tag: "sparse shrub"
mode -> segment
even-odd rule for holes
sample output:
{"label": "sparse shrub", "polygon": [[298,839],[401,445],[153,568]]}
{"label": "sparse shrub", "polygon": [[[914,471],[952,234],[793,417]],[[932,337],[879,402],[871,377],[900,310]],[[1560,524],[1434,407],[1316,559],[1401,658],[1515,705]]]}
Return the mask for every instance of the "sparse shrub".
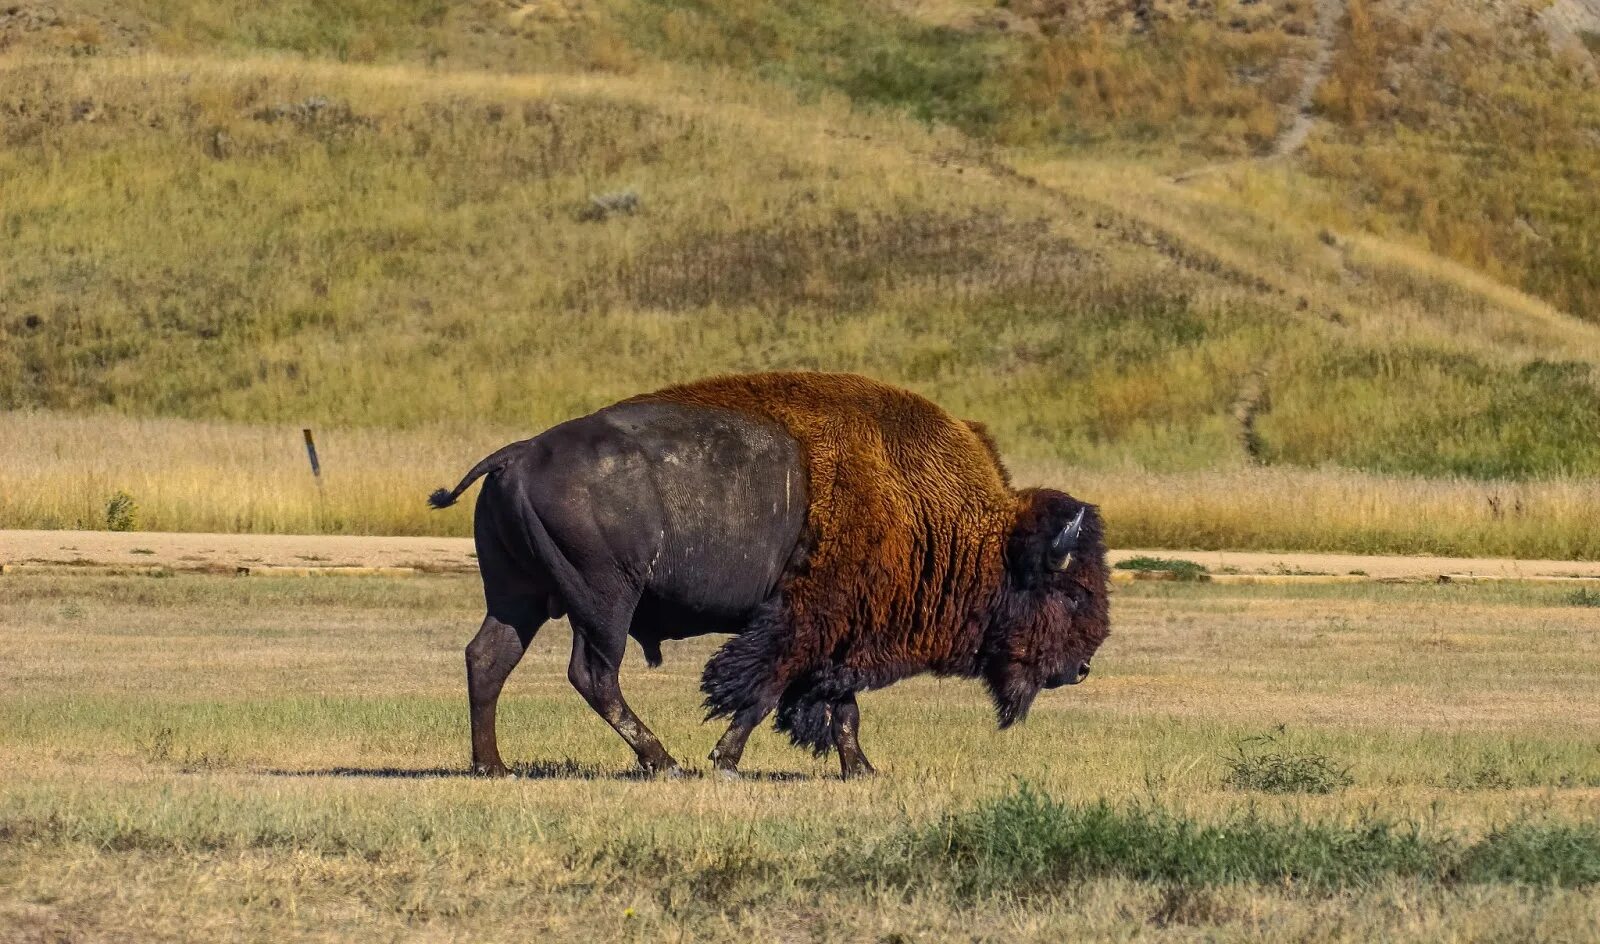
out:
{"label": "sparse shrub", "polygon": [[947,817],[880,850],[875,873],[911,884],[945,876],[967,895],[1041,891],[1093,878],[1114,877],[1196,886],[1252,881],[1274,883],[1289,880],[1318,889],[1363,884],[1388,875],[1418,875],[1434,867],[1436,847],[1412,828],[1376,821],[1349,826],[1298,821],[1272,822],[1253,810],[1210,824],[1153,806],[1114,807],[1105,801],[1083,805],[1064,804],[1023,784],[1011,793]]}
{"label": "sparse shrub", "polygon": [[1235,789],[1280,794],[1296,793],[1327,794],[1349,786],[1354,782],[1346,767],[1341,767],[1321,753],[1294,749],[1281,744],[1278,734],[1258,736],[1243,739],[1236,744],[1232,755],[1226,758],[1227,773],[1223,783]]}
{"label": "sparse shrub", "polygon": [[1226,905],[1214,892],[1188,884],[1174,883],[1163,889],[1160,902],[1148,917],[1151,923],[1162,928],[1178,925],[1191,925],[1196,926],[1220,923],[1236,916],[1234,910]]}
{"label": "sparse shrub", "polygon": [[105,506],[104,518],[106,530],[124,532],[136,530],[138,518],[138,509],[134,498],[125,491],[119,490],[110,497]]}
{"label": "sparse shrub", "polygon": [[1527,743],[1512,743],[1498,750],[1486,750],[1473,757],[1458,758],[1441,780],[1442,785],[1450,789],[1466,791],[1489,791],[1539,787],[1571,788],[1592,785],[1598,776],[1574,767],[1570,759]]}
{"label": "sparse shrub", "polygon": [[1205,566],[1195,562],[1186,560],[1137,556],[1114,564],[1114,569],[1153,574],[1170,574],[1169,579],[1181,581],[1203,581],[1209,579],[1209,571]]}

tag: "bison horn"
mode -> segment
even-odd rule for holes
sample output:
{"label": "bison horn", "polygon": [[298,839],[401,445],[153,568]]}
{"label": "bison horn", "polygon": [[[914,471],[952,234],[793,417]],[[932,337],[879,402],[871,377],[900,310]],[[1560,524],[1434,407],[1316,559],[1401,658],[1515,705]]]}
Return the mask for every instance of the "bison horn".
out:
{"label": "bison horn", "polygon": [[1059,561],[1058,569],[1065,569],[1070,565],[1073,552],[1079,540],[1085,516],[1086,509],[1080,508],[1076,516],[1057,536],[1051,545],[1052,559]]}

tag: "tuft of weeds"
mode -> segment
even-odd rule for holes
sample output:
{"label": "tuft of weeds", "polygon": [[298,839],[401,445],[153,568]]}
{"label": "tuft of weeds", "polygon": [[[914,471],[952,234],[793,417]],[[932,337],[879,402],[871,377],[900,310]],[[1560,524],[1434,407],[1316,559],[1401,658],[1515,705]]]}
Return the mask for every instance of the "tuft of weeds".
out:
{"label": "tuft of weeds", "polygon": [[1277,733],[1245,738],[1236,743],[1233,754],[1224,758],[1228,770],[1222,781],[1233,789],[1279,794],[1303,793],[1323,795],[1348,787],[1354,783],[1347,767],[1342,767],[1321,753],[1307,750],[1297,750],[1283,744],[1280,739],[1284,731],[1280,729]]}
{"label": "tuft of weeds", "polygon": [[1114,564],[1115,569],[1140,573],[1171,575],[1167,579],[1183,581],[1203,581],[1209,578],[1209,571],[1205,566],[1192,561],[1144,556],[1137,556]]}

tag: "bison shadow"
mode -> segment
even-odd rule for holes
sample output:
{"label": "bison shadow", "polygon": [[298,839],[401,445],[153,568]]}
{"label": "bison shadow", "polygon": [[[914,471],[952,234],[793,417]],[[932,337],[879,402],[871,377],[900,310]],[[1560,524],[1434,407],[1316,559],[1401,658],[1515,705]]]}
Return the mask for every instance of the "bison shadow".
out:
{"label": "bison shadow", "polygon": [[[696,769],[686,769],[673,778],[657,776],[638,769],[622,770],[607,769],[600,766],[566,759],[558,761],[536,761],[510,765],[514,780],[644,781],[663,779],[704,780],[713,778],[708,772]],[[323,777],[401,779],[488,779],[474,773],[468,767],[428,767],[416,768],[394,767],[341,767],[298,769],[270,769],[262,772],[268,775],[286,777]],[[782,783],[818,780],[815,775],[797,771],[741,771],[741,781]]]}

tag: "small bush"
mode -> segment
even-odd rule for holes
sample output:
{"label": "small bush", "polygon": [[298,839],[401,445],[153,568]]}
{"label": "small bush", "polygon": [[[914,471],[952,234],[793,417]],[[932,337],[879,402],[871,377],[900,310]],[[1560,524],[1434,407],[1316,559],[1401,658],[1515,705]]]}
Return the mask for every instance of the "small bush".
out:
{"label": "small bush", "polygon": [[107,530],[122,532],[132,531],[137,528],[138,507],[132,496],[125,491],[118,490],[107,502],[105,509],[105,526]]}
{"label": "small bush", "polygon": [[1193,561],[1142,556],[1138,556],[1114,564],[1114,569],[1147,573],[1171,574],[1171,579],[1183,581],[1204,581],[1210,576],[1206,567]]}
{"label": "small bush", "polygon": [[1322,754],[1308,751],[1298,751],[1281,745],[1276,734],[1243,739],[1235,745],[1234,754],[1225,758],[1228,770],[1223,783],[1236,789],[1279,794],[1299,793],[1326,794],[1349,786],[1354,782],[1346,767],[1341,767]]}
{"label": "small bush", "polygon": [[1452,789],[1463,790],[1509,790],[1519,785],[1503,770],[1494,764],[1485,762],[1476,766],[1453,770],[1446,774],[1443,781],[1444,785]]}

